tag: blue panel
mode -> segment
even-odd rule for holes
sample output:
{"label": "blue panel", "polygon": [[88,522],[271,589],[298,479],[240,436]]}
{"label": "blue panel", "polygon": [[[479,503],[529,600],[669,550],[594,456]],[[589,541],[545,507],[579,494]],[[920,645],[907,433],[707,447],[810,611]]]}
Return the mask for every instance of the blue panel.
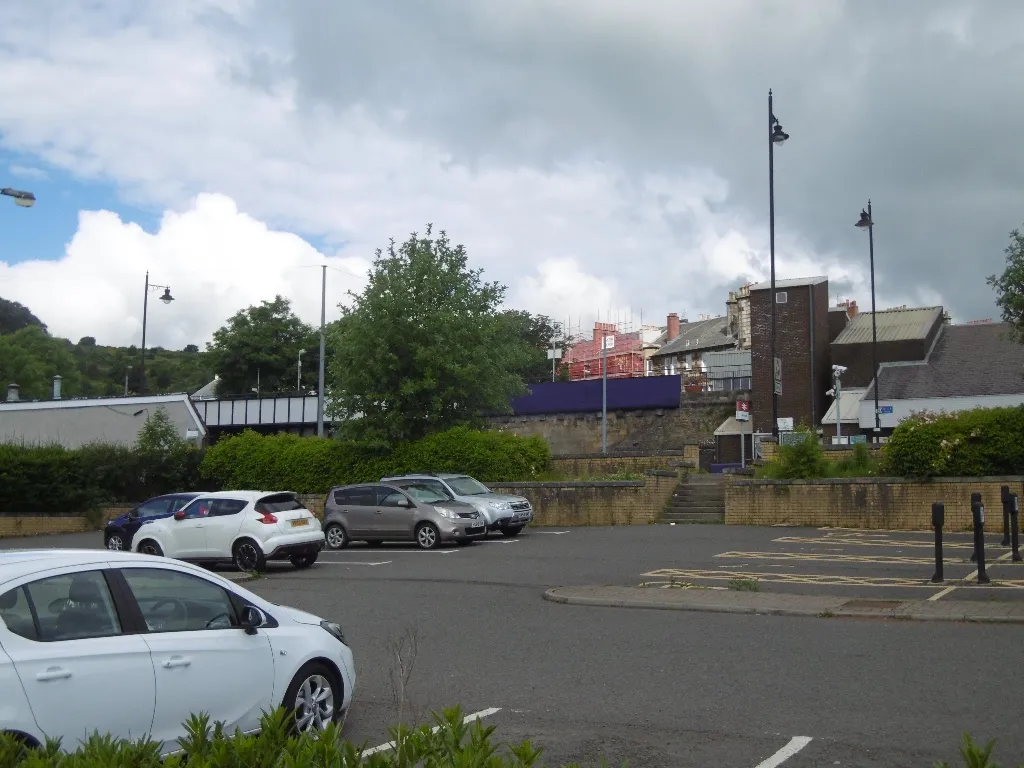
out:
{"label": "blue panel", "polygon": [[[528,386],[530,393],[511,402],[514,414],[519,415],[590,412],[602,411],[602,380],[594,380],[571,382],[547,382]],[[681,391],[681,375],[621,379],[608,379],[607,384],[608,410],[636,410],[679,407]]]}

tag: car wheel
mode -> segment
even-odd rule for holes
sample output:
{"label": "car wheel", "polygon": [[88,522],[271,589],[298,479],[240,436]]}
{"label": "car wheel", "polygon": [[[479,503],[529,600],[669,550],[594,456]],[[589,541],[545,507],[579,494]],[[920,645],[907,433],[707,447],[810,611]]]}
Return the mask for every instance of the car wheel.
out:
{"label": "car wheel", "polygon": [[138,550],[140,553],[155,556],[162,557],[164,554],[159,544],[151,540],[145,540],[139,544]]}
{"label": "car wheel", "polygon": [[331,523],[325,530],[326,545],[333,550],[339,550],[348,546],[349,542],[348,536],[344,528],[336,523]]}
{"label": "car wheel", "polygon": [[325,665],[318,662],[311,662],[301,668],[287,689],[284,699],[284,706],[294,714],[293,726],[298,733],[315,734],[324,731],[329,724],[338,720],[340,715],[338,708],[344,698],[334,673]]}
{"label": "car wheel", "polygon": [[300,569],[304,569],[313,565],[316,561],[318,557],[318,553],[313,553],[311,554],[291,556],[290,561],[295,568]]}
{"label": "car wheel", "polygon": [[510,526],[502,529],[502,535],[509,538],[513,537],[518,536],[522,529],[522,526]]}
{"label": "car wheel", "polygon": [[106,539],[105,546],[108,550],[119,551],[126,549],[126,543],[122,534],[114,532],[110,534]]}
{"label": "car wheel", "polygon": [[243,539],[235,544],[233,551],[233,560],[236,567],[240,570],[247,573],[256,572],[264,572],[266,568],[266,561],[265,556],[258,544],[250,539]]}
{"label": "car wheel", "polygon": [[438,529],[431,523],[421,523],[416,530],[416,541],[421,549],[428,550],[436,548],[440,541],[440,535]]}

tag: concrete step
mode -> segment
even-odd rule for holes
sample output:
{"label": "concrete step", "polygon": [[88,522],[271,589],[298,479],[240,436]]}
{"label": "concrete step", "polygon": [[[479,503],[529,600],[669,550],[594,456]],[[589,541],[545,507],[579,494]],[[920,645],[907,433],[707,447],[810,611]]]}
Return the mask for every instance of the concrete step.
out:
{"label": "concrete step", "polygon": [[669,512],[664,514],[661,518],[663,522],[668,522],[694,524],[720,524],[724,523],[724,513],[712,512]]}
{"label": "concrete step", "polygon": [[686,486],[675,489],[673,496],[690,497],[704,497],[725,498],[725,488],[684,487]]}
{"label": "concrete step", "polygon": [[693,473],[685,475],[684,484],[689,485],[724,485],[725,477],[723,474],[716,474]]}
{"label": "concrete step", "polygon": [[683,514],[688,513],[713,514],[724,515],[725,511],[724,505],[717,506],[715,505],[692,505],[680,506],[672,505],[666,510],[665,514]]}

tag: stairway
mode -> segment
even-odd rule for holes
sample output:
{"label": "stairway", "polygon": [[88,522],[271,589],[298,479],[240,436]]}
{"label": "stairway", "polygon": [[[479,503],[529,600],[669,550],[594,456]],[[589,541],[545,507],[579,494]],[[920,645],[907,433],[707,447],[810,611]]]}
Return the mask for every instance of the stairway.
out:
{"label": "stairway", "polygon": [[668,509],[662,514],[661,521],[679,523],[724,523],[725,507],[725,493],[724,476],[720,474],[687,474],[673,494]]}

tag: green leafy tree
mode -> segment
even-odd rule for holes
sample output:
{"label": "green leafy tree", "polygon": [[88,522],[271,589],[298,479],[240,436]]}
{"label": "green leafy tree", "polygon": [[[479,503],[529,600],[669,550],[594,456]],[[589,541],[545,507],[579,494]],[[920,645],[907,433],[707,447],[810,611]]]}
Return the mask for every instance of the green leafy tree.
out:
{"label": "green leafy tree", "polygon": [[482,270],[469,270],[464,246],[452,245],[444,231],[435,238],[429,225],[424,236],[413,233],[401,246],[392,241],[385,253],[378,249],[367,286],[360,295],[351,294],[352,306],[342,306],[342,320],[332,332],[333,357],[328,358],[333,415],[345,420],[340,433],[384,446],[417,438],[458,425],[471,424],[487,412],[506,412],[511,399],[524,391],[523,370],[529,366],[532,350],[517,333],[510,333],[510,322],[499,310],[505,287],[481,281]]}
{"label": "green leafy tree", "polygon": [[18,302],[0,298],[0,334],[10,334],[29,326],[38,326],[46,331],[46,326],[26,307]]}
{"label": "green leafy tree", "polygon": [[213,342],[206,344],[209,362],[219,377],[218,394],[248,394],[258,386],[261,393],[278,393],[295,391],[299,352],[303,349],[303,388],[315,388],[317,379],[316,363],[319,347],[318,337],[310,326],[304,323],[292,312],[290,301],[278,295],[274,299],[238,312],[228,320],[227,324],[214,333]]}
{"label": "green leafy tree", "polygon": [[145,423],[139,432],[135,447],[140,453],[155,455],[166,455],[181,447],[185,441],[170,418],[165,408],[159,407],[148,416]]}
{"label": "green leafy tree", "polygon": [[[547,317],[518,310],[506,310],[502,315],[502,319],[510,325],[509,332],[518,336],[528,347],[524,368],[520,372],[525,382],[529,384],[547,382],[552,380],[551,361],[548,357],[548,352],[552,347],[552,339],[555,343],[555,348],[562,349],[563,361],[572,342],[571,337],[563,335],[558,327]],[[557,363],[555,380],[568,381],[568,370],[566,366]]]}
{"label": "green leafy tree", "polygon": [[1011,337],[1020,342],[1024,340],[1024,233],[1015,228],[1010,234],[1010,244],[1004,249],[1006,266],[1001,275],[992,275],[987,278],[987,283],[994,288],[997,294],[996,302],[1001,311],[1002,319],[1012,326]]}
{"label": "green leafy tree", "polygon": [[7,384],[15,383],[19,384],[21,399],[49,399],[52,395],[53,378],[57,375],[62,376],[62,394],[66,396],[78,395],[80,382],[78,367],[68,340],[52,337],[40,325],[29,325],[11,334],[0,336],[0,381],[5,388]]}

